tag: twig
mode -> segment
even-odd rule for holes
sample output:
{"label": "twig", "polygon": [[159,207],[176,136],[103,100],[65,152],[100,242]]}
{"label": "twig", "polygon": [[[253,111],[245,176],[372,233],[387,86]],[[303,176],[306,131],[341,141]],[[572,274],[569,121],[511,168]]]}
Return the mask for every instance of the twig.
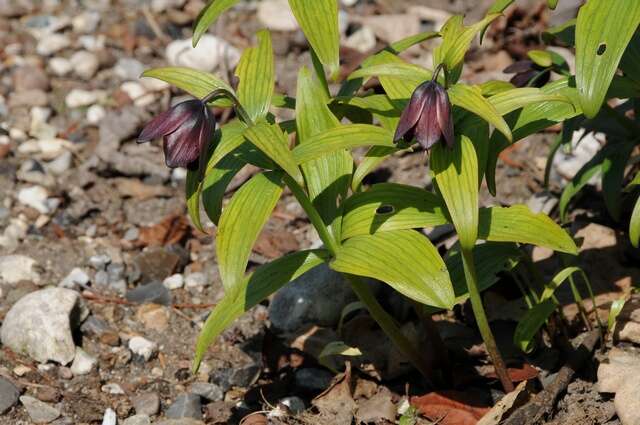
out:
{"label": "twig", "polygon": [[[83,291],[82,296],[86,299],[97,303],[108,304],[114,304],[134,306],[140,304],[119,298],[105,297],[90,291]],[[181,304],[171,304],[171,307],[175,309],[202,309],[214,307],[217,305],[213,303],[198,304],[186,303]]]}
{"label": "twig", "polygon": [[579,347],[568,355],[568,363],[561,368],[557,375],[556,379],[546,388],[535,396],[530,403],[523,406],[512,414],[503,425],[533,425],[541,422],[554,408],[560,396],[572,381],[577,371],[579,371],[591,357],[594,349],[600,338],[600,332],[597,330],[593,330],[588,333]]}

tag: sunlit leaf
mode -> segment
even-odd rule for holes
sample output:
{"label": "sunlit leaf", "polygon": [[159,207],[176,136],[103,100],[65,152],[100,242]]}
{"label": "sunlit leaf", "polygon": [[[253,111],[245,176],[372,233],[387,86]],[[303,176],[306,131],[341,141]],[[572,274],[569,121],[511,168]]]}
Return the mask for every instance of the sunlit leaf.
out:
{"label": "sunlit leaf", "polygon": [[[181,67],[165,67],[146,70],[141,77],[149,77],[158,79],[166,82],[188,93],[197,98],[202,98],[216,89],[225,89],[234,94],[234,91],[228,83],[213,74],[189,68]],[[220,106],[231,106],[230,100],[225,99],[219,99],[213,103]]]}
{"label": "sunlit leaf", "polygon": [[313,49],[322,63],[329,68],[331,75],[335,75],[339,69],[339,41],[340,35],[338,21],[338,7],[337,0],[289,0],[290,7],[305,35]]}
{"label": "sunlit leaf", "polygon": [[239,79],[237,94],[240,101],[251,119],[255,121],[266,116],[270,107],[274,90],[275,78],[275,66],[270,33],[264,30],[257,33],[258,42],[258,46],[245,49],[238,65],[236,69],[235,74]]}
{"label": "sunlit leaf", "polygon": [[349,75],[348,79],[367,78],[378,76],[401,78],[418,82],[422,82],[431,78],[432,72],[420,66],[411,64],[399,60],[392,63],[387,63],[369,66],[355,71]]}
{"label": "sunlit leaf", "polygon": [[596,1],[590,0],[580,8],[576,25],[576,82],[583,111],[587,117],[593,118],[599,111],[626,47],[640,23],[640,2],[636,0],[618,0],[611,2]]}
{"label": "sunlit leaf", "polygon": [[624,307],[626,301],[624,297],[612,302],[608,318],[607,328],[608,332],[612,332],[615,326],[617,318]]}
{"label": "sunlit leaf", "polygon": [[226,291],[230,295],[234,293],[244,276],[252,248],[259,234],[272,212],[282,192],[281,172],[269,172],[255,175],[234,194],[229,203],[224,209],[220,218],[216,242],[217,256],[221,280]]}
{"label": "sunlit leaf", "polygon": [[421,303],[437,307],[450,308],[454,302],[454,294],[445,265],[437,250],[427,238],[417,232],[409,230],[400,230],[377,233],[372,235],[357,236],[347,240],[338,251],[335,259],[330,264],[333,269],[340,272],[369,277],[383,281],[404,295]]}
{"label": "sunlit leaf", "polygon": [[359,356],[363,353],[356,347],[347,346],[343,341],[332,341],[323,348],[318,356],[318,362],[322,365],[336,372],[332,367],[329,358],[335,356],[346,356],[350,357]]}
{"label": "sunlit leaf", "polygon": [[556,289],[564,282],[574,273],[582,271],[579,267],[571,266],[563,269],[554,276],[550,282],[546,284],[542,294],[540,297],[540,302],[545,301],[552,298],[555,293]]}
{"label": "sunlit leaf", "polygon": [[287,136],[282,131],[277,124],[269,124],[262,121],[257,124],[247,129],[244,134],[254,145],[270,158],[292,177],[302,186],[304,182],[302,175],[293,154],[289,149]]}
{"label": "sunlit leaf", "polygon": [[556,251],[577,254],[577,247],[568,233],[546,215],[542,213],[534,213],[525,205],[515,205],[510,207],[499,207],[481,208],[480,213],[478,238],[492,241],[515,242],[531,244],[552,249]]}
{"label": "sunlit leaf", "polygon": [[443,205],[437,196],[423,189],[411,186],[392,183],[381,183],[372,186],[367,191],[355,194],[348,198],[344,205],[342,229],[342,238],[345,239],[359,235],[370,234],[380,231],[429,227],[447,223],[443,210]]}
{"label": "sunlit leaf", "polygon": [[370,173],[389,157],[393,154],[409,150],[410,149],[401,149],[393,147],[378,146],[374,146],[367,151],[354,172],[352,178],[352,191],[358,191],[365,177]]}
{"label": "sunlit leaf", "polygon": [[477,157],[472,142],[465,135],[457,135],[454,148],[450,149],[439,144],[434,146],[431,156],[431,168],[439,190],[446,204],[450,216],[458,234],[461,246],[465,249],[471,249],[475,244],[478,233],[478,176]]}
{"label": "sunlit leaf", "polygon": [[640,196],[636,201],[631,217],[629,225],[629,230],[630,240],[633,246],[637,248],[640,246]]}
{"label": "sunlit leaf", "polygon": [[542,50],[531,50],[527,52],[527,56],[536,64],[541,67],[545,68],[549,67],[553,64],[553,60],[550,52]]}
{"label": "sunlit leaf", "polygon": [[516,110],[527,106],[544,102],[563,102],[572,106],[571,100],[562,94],[556,93],[546,93],[538,88],[528,87],[523,88],[515,88],[503,91],[488,98],[489,101],[500,115],[505,115]]}
{"label": "sunlit leaf", "polygon": [[210,0],[207,4],[200,12],[195,21],[193,31],[192,44],[195,48],[199,40],[209,27],[220,15],[233,6],[238,3],[239,0]]}
{"label": "sunlit leaf", "polygon": [[[340,230],[340,218],[338,200],[345,198],[350,184],[350,177],[353,167],[353,160],[350,154],[345,150],[330,153],[319,159],[308,162],[302,165],[303,173],[306,179],[309,195],[314,205],[318,210],[326,225],[330,226],[330,231],[335,239],[339,240]],[[298,76],[296,112],[297,138],[299,145],[302,146],[313,137],[325,131],[340,126],[339,122],[327,106],[327,99],[323,89],[307,68],[302,67]]]}
{"label": "sunlit leaf", "polygon": [[286,255],[260,267],[252,274],[242,280],[237,292],[232,296],[228,294],[222,300],[214,309],[207,319],[197,341],[194,363],[194,370],[197,370],[208,348],[222,331],[244,313],[278,290],[287,283],[295,279],[315,267],[323,263],[328,256],[327,252],[323,250],[314,250],[312,251],[302,251]]}
{"label": "sunlit leaf", "polygon": [[449,88],[448,93],[451,103],[469,111],[481,117],[491,124],[509,140],[511,140],[511,131],[499,112],[496,109],[487,99],[483,97],[479,88],[461,84],[457,84]]}
{"label": "sunlit leaf", "polygon": [[293,155],[297,163],[306,163],[332,153],[361,146],[384,146],[393,147],[393,133],[386,129],[368,124],[349,124],[333,128],[317,134],[309,138],[302,144],[293,149]]}

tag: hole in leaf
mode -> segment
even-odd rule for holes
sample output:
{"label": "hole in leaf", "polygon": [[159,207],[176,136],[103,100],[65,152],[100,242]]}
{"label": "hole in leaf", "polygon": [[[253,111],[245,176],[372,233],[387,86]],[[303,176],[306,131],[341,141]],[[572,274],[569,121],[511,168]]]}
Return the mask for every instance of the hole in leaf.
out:
{"label": "hole in leaf", "polygon": [[391,205],[382,205],[376,209],[376,214],[382,215],[386,214],[390,214],[394,212],[394,207]]}
{"label": "hole in leaf", "polygon": [[607,47],[606,43],[601,43],[598,47],[597,51],[597,55],[600,56],[604,54],[607,48]]}

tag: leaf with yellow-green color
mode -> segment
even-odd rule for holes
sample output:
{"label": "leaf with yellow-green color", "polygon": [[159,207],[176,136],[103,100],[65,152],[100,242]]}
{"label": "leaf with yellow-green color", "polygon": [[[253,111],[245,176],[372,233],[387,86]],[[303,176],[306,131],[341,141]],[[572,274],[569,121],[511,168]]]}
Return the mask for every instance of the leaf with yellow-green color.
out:
{"label": "leaf with yellow-green color", "polygon": [[237,4],[239,0],[210,0],[207,4],[200,12],[195,20],[193,30],[192,45],[195,47],[202,36],[213,22],[223,13],[230,8]]}
{"label": "leaf with yellow-green color", "polygon": [[452,104],[467,110],[479,116],[492,125],[499,131],[510,141],[512,137],[511,130],[501,115],[492,104],[487,99],[483,97],[479,88],[462,84],[455,84],[448,89],[449,98]]}
{"label": "leaf with yellow-green color", "polygon": [[[234,89],[225,81],[213,74],[206,72],[184,67],[166,67],[147,70],[141,76],[146,77],[155,78],[166,82],[184,91],[197,98],[202,98],[216,89],[224,89],[234,94]],[[212,103],[219,106],[231,106],[231,102],[227,99],[219,99]]]}
{"label": "leaf with yellow-green color", "polygon": [[270,34],[267,30],[263,30],[257,33],[258,42],[258,46],[245,49],[238,65],[236,69],[235,74],[239,79],[237,94],[240,102],[243,106],[251,119],[254,121],[265,117],[269,110],[274,92],[275,76],[275,66],[271,38]]}

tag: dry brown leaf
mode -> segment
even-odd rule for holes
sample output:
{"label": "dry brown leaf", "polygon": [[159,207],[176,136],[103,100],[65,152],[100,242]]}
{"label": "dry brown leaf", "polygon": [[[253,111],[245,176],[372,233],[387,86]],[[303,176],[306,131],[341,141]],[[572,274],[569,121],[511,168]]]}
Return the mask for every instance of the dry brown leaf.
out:
{"label": "dry brown leaf", "polygon": [[441,425],[476,425],[477,421],[490,410],[487,405],[471,394],[452,390],[453,391],[444,391],[434,392],[418,397],[412,397],[411,402],[424,416],[433,421],[437,421]]}
{"label": "dry brown leaf", "polygon": [[354,413],[357,407],[352,395],[351,386],[351,367],[349,362],[345,362],[347,367],[344,373],[336,377],[333,383],[328,389],[312,400],[312,404],[319,410],[321,416],[325,421],[324,423],[335,425],[350,425],[353,419]]}
{"label": "dry brown leaf", "polygon": [[190,228],[189,222],[183,214],[176,214],[165,217],[160,223],[150,226],[141,228],[137,242],[138,246],[164,246],[179,243],[188,235]]}

